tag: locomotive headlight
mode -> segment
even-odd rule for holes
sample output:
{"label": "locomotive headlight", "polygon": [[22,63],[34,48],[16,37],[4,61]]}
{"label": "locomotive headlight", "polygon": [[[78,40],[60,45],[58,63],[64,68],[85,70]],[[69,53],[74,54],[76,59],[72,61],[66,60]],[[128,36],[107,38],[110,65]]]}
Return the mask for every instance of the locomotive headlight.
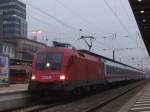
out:
{"label": "locomotive headlight", "polygon": [[66,76],[64,75],[60,75],[60,80],[65,80],[66,78]]}
{"label": "locomotive headlight", "polygon": [[31,78],[33,80],[35,80],[36,78],[33,74]]}
{"label": "locomotive headlight", "polygon": [[50,63],[48,61],[46,64],[47,69],[48,68],[50,67]]}

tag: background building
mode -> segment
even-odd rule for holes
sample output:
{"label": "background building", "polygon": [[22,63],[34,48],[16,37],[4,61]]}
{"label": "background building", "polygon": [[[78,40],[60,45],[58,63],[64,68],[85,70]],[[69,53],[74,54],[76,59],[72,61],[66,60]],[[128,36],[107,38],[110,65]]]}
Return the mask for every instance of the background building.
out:
{"label": "background building", "polygon": [[12,41],[6,40],[1,40],[0,38],[0,53],[8,55],[10,58],[15,58],[15,52],[16,50],[15,51],[16,46],[15,43],[10,42]]}
{"label": "background building", "polygon": [[23,3],[17,0],[0,0],[0,36],[1,38],[8,37],[12,38],[16,37],[27,38],[27,29],[26,12],[26,5]]}
{"label": "background building", "polygon": [[21,38],[17,38],[16,41],[16,46],[17,44],[16,51],[16,58],[21,59],[28,60],[32,60],[32,58],[33,54],[37,52],[38,49],[46,47],[46,45],[44,44],[33,40]]}
{"label": "background building", "polygon": [[0,36],[2,36],[3,32],[3,14],[1,10],[0,11]]}
{"label": "background building", "polygon": [[32,55],[40,48],[46,47],[46,45],[42,43],[28,39],[27,38],[27,29],[26,12],[26,5],[18,0],[0,0],[0,53],[9,55],[10,58],[14,58],[26,60],[32,60]]}
{"label": "background building", "polygon": [[14,58],[26,60],[32,60],[32,57],[35,52],[36,54],[36,52],[38,49],[46,47],[46,45],[42,43],[28,39],[22,38],[15,38],[11,39],[7,38],[0,38],[0,53],[9,55],[10,58]]}

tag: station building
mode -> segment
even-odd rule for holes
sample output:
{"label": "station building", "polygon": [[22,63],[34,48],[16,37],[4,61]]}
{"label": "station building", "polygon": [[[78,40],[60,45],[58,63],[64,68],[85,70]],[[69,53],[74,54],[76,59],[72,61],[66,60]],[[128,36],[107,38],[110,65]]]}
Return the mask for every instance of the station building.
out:
{"label": "station building", "polygon": [[0,53],[9,55],[10,58],[13,58],[26,60],[30,60],[32,59],[32,55],[40,48],[46,47],[46,45],[42,43],[32,40],[28,39],[27,36],[27,29],[26,12],[26,4],[18,0],[0,0]]}
{"label": "station building", "polygon": [[0,53],[5,54],[7,54],[10,58],[14,58],[15,56],[15,45],[13,44],[9,41],[4,40],[0,39]]}
{"label": "station building", "polygon": [[1,53],[9,55],[10,58],[14,58],[26,60],[32,60],[32,57],[33,55],[38,49],[46,47],[46,45],[42,43],[32,40],[25,38],[12,38],[14,39],[6,38],[0,38],[0,53]]}

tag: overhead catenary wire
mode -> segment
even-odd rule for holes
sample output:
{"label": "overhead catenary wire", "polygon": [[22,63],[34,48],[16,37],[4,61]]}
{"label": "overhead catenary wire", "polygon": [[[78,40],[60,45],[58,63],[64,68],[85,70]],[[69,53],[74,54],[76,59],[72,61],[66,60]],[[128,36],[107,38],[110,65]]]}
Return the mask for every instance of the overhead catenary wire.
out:
{"label": "overhead catenary wire", "polygon": [[[56,2],[63,6],[65,8],[69,11],[72,13],[70,14],[74,14],[79,17],[82,21],[87,23],[92,24],[91,22],[91,21],[88,20],[79,14],[68,6],[64,4],[64,3],[59,0],[56,0]],[[102,31],[101,29],[100,32],[107,34],[113,34],[111,33]],[[93,24],[93,25],[98,28],[100,27],[95,24]],[[90,33],[93,34],[97,34],[95,33]]]}
{"label": "overhead catenary wire", "polygon": [[[54,27],[54,25],[49,22],[42,21],[42,20],[37,18],[37,17],[34,16],[29,13],[28,14],[29,16],[35,20],[44,24],[48,26],[51,25],[53,25]],[[97,41],[100,45],[107,46],[108,48],[108,44],[106,44],[98,40]],[[53,32],[55,34],[68,34],[66,33],[65,33]],[[76,39],[75,37],[74,39]],[[55,26],[55,27],[56,27],[57,26]],[[50,33],[51,33],[51,32],[50,31]],[[109,47],[110,47],[110,46],[109,45]]]}
{"label": "overhead catenary wire", "polygon": [[[61,24],[66,26],[66,24],[68,28],[68,25],[66,23],[62,23],[59,19],[58,21],[57,18],[52,15],[48,15],[50,14],[38,8],[37,7],[30,4],[28,5],[33,6],[31,7],[43,13],[44,14],[45,14],[51,17],[57,21],[57,22],[61,23]],[[47,22],[41,21],[42,23],[47,24]],[[72,29],[77,31],[79,29],[74,28]],[[40,21],[39,18],[38,21]],[[30,14],[30,16],[31,16],[31,15]],[[33,16],[32,15],[32,17],[33,17]],[[35,17],[34,16],[34,18],[35,18]],[[36,19],[37,19],[37,18],[36,17]],[[49,24],[50,24],[50,23],[49,22]],[[52,24],[51,23],[51,25],[52,25]],[[70,26],[69,27],[70,29]],[[71,26],[71,28],[72,28],[72,27]]]}
{"label": "overhead catenary wire", "polygon": [[[69,28],[72,28],[70,29],[77,31],[78,33],[80,29],[78,29],[67,24],[56,18],[55,16],[51,15],[50,14],[35,6],[33,6],[33,5],[28,3],[29,6],[30,4],[31,8],[33,8],[48,16],[53,18],[53,19],[57,21],[55,22],[58,22],[63,25]],[[85,30],[83,31],[88,33],[95,34],[88,31]],[[44,22],[44,24],[45,24],[45,23]]]}
{"label": "overhead catenary wire", "polygon": [[[30,18],[34,19],[34,20],[39,22],[49,27],[50,26],[56,27],[58,30],[58,27],[53,24],[49,22],[44,21],[36,17],[29,13],[28,12],[28,16],[30,16]],[[65,34],[70,35],[68,33],[58,32],[51,32],[49,33],[58,34],[64,34],[67,35]]]}
{"label": "overhead catenary wire", "polygon": [[[37,17],[34,16],[29,13],[28,12],[28,16],[31,16],[29,17],[47,26],[51,26],[49,25],[56,27],[58,27],[54,25],[49,22],[43,21],[42,20],[37,18]],[[60,32],[49,32],[48,30],[49,35],[50,34],[63,35],[71,37],[68,35],[72,35],[71,34]],[[59,39],[64,39],[62,37]],[[74,39],[76,39],[75,37]],[[69,39],[70,39],[70,38],[69,37]],[[72,39],[73,39],[73,38],[72,37]],[[67,40],[68,40],[68,39],[67,38]]]}
{"label": "overhead catenary wire", "polygon": [[[145,54],[144,50],[142,50],[142,46],[144,45],[145,47],[143,39],[141,36],[140,32],[136,31],[136,41],[138,39],[142,41],[139,41],[140,43],[137,42],[137,47],[141,50],[139,51],[143,54]],[[146,52],[146,55],[148,55],[148,52]],[[146,50],[146,47],[145,48]]]}
{"label": "overhead catenary wire", "polygon": [[51,14],[50,14],[47,12],[38,7],[35,6],[29,3],[27,4],[32,8],[33,8],[46,15],[60,24],[70,29],[75,31],[79,31],[80,28],[77,28],[73,26],[68,24],[57,18]]}
{"label": "overhead catenary wire", "polygon": [[[61,24],[74,30],[80,30],[76,28],[67,24],[60,20],[55,17],[56,16],[51,15],[45,11],[35,6],[33,6],[33,5],[28,3],[29,5],[35,8],[41,12],[49,16]],[[67,7],[63,4],[62,4],[63,3],[57,0],[56,1],[60,3],[65,7],[71,11],[72,12],[73,12],[81,18],[83,19],[81,20],[87,21],[87,20],[72,10],[68,7]],[[113,10],[105,0],[104,0],[107,5],[110,9],[112,9],[112,11],[114,14],[118,19],[123,26],[124,26],[121,21],[120,18],[119,19],[117,15]]]}
{"label": "overhead catenary wire", "polygon": [[120,4],[126,15],[128,19],[133,26],[135,26],[135,24],[133,24],[133,22],[128,12],[127,11],[127,10],[124,5],[122,0],[119,0]]}
{"label": "overhead catenary wire", "polygon": [[112,13],[117,19],[120,24],[127,33],[130,34],[128,30],[124,24],[121,20],[118,15],[109,4],[106,0],[103,0],[106,5]]}
{"label": "overhead catenary wire", "polygon": [[[136,26],[138,31],[136,31],[136,36],[137,36],[137,32],[140,39],[141,39],[141,42],[143,42],[143,40],[142,38],[139,30],[138,28],[136,22],[135,22],[135,24],[133,24],[133,21],[137,21],[135,20],[134,16],[132,16],[130,17],[130,15],[127,12],[126,8],[124,7],[123,0],[120,0],[120,3],[122,5],[122,8],[125,10],[126,14],[128,16],[128,18],[132,25],[133,24],[134,26]],[[138,48],[138,43],[136,43]],[[131,7],[129,7],[132,10]],[[132,15],[133,15],[133,12],[132,12]],[[136,41],[137,41],[137,38],[136,38]],[[133,18],[133,21],[132,21]],[[129,5],[129,6],[131,6]],[[133,17],[131,18],[131,17]]]}
{"label": "overhead catenary wire", "polygon": [[[35,9],[48,16],[55,20],[57,22],[66,27],[76,31],[78,31],[82,28],[78,28],[80,29],[74,27],[74,26],[68,24],[62,21],[51,14],[50,14],[47,12],[31,4],[27,2],[27,3],[30,7]],[[81,20],[88,22],[89,23],[91,22],[79,15],[79,14],[72,10],[61,2],[57,0],[62,6],[63,4],[63,8],[64,7],[73,13],[74,13],[80,17],[81,18],[83,19]],[[85,32],[90,34],[94,34],[94,33],[89,31],[85,28],[84,27],[83,32]],[[102,32],[106,34],[112,34],[107,32],[106,32]]]}
{"label": "overhead catenary wire", "polygon": [[[27,3],[30,7],[35,9],[48,16],[55,20],[57,22],[64,26],[69,28],[75,31],[80,31],[78,30],[82,29],[82,31],[87,33],[89,34],[93,34],[95,33],[88,31],[85,27],[84,29],[80,28],[79,29],[74,27],[74,26],[68,24],[62,21],[51,14],[50,14],[47,12],[29,3]],[[81,17],[79,18],[83,18],[81,19],[87,22],[90,23],[90,22],[78,14],[76,13],[75,12],[69,8],[70,7],[64,6],[61,2],[62,5],[68,9],[70,9],[69,11],[71,10],[71,12],[73,12],[77,15]],[[112,33],[104,32],[102,33],[110,34]]]}
{"label": "overhead catenary wire", "polygon": [[[61,24],[62,24],[62,25],[74,30],[78,31],[80,28],[79,29],[67,24],[64,22],[60,20],[54,16],[43,10],[27,2],[28,5],[37,10],[50,17],[56,21],[57,22]],[[81,19],[87,22],[90,22],[88,21],[84,18],[72,10],[68,7],[67,7],[63,4],[59,1],[59,3],[61,3],[61,4],[72,12],[73,12],[81,18],[83,18]],[[88,33],[90,32],[88,31],[87,31]],[[58,3],[58,0],[56,0],[57,1]],[[91,31],[90,33],[92,34]],[[84,31],[85,31],[85,30],[84,29]],[[107,34],[108,34],[108,33],[107,32]],[[110,34],[110,33],[109,32],[109,34]]]}
{"label": "overhead catenary wire", "polygon": [[[72,25],[71,28],[70,27],[71,26],[67,24],[67,25],[67,26],[64,25],[66,25],[66,23],[65,23],[62,21],[60,22],[63,22],[63,24],[59,22],[61,25],[65,26],[65,27],[69,27],[68,28],[73,30],[78,31],[79,29],[78,28],[74,28]],[[47,11],[46,14],[47,12],[46,16],[48,14],[49,16],[49,13]],[[57,17],[54,17],[54,21],[56,18]],[[43,11],[46,12],[43,10],[42,12],[43,14]],[[31,5],[31,7],[32,7],[32,6]],[[40,10],[40,12],[41,12],[41,11]],[[44,13],[44,14],[45,14],[46,13]],[[52,14],[52,16],[53,16],[53,15]],[[57,20],[57,22],[58,22],[58,21]],[[73,28],[72,29],[72,27],[73,27]]]}
{"label": "overhead catenary wire", "polygon": [[[108,46],[107,47],[109,46],[107,45],[106,44],[101,42],[102,41],[95,41],[99,44],[96,44],[97,47],[98,45],[101,50],[105,49],[100,47]],[[44,21],[41,21],[40,19],[36,20],[45,24],[50,24],[52,23],[48,23]],[[37,19],[37,18],[29,14],[30,16],[31,17],[35,19]]]}
{"label": "overhead catenary wire", "polygon": [[100,43],[105,46],[111,48],[110,44],[106,44],[98,40],[96,41],[94,42],[96,42],[100,44]]}
{"label": "overhead catenary wire", "polygon": [[[130,34],[130,33],[122,21],[118,15],[109,4],[106,0],[103,0],[106,5],[112,13],[116,18],[120,24],[127,33],[129,36]],[[136,39],[132,38],[130,38],[131,40],[136,41]]]}
{"label": "overhead catenary wire", "polygon": [[58,3],[69,11],[70,11],[70,13],[75,15],[79,18],[84,22],[90,24],[91,24],[101,30],[99,31],[106,34],[111,34],[108,32],[106,32],[101,29],[98,25],[94,24],[90,21],[84,17],[82,16],[78,13],[68,6],[64,4],[64,3],[59,0],[56,0],[57,4]]}
{"label": "overhead catenary wire", "polygon": [[[29,13],[28,14],[29,16],[35,20],[44,24],[48,26],[51,25],[53,25],[54,27],[54,25],[49,22],[41,21],[43,20],[36,18],[38,17],[35,17]],[[104,46],[109,47],[111,48],[112,47],[108,45],[110,44],[106,44],[98,40],[94,42],[96,42],[99,43],[96,45],[100,45],[104,47]],[[67,33],[66,33],[52,32],[54,33],[52,34],[63,34],[67,35]],[[59,38],[62,39],[64,38]],[[51,31],[50,33],[52,33]],[[74,39],[76,39],[75,37]],[[56,27],[57,26],[55,26],[55,27]],[[73,38],[72,37],[72,39],[73,39]]]}
{"label": "overhead catenary wire", "polygon": [[28,17],[35,19],[34,20],[46,25],[47,26],[51,26],[49,25],[56,27],[58,26],[53,26],[55,25],[49,22],[44,21],[40,19],[39,18],[32,15],[33,14],[28,13]]}
{"label": "overhead catenary wire", "polygon": [[[127,17],[130,22],[131,25],[135,26],[135,25],[132,20],[129,14],[128,13],[126,8],[125,8],[122,0],[119,0],[121,6],[125,13]],[[136,41],[137,47],[138,45]],[[137,39],[134,40],[137,41]]]}
{"label": "overhead catenary wire", "polygon": [[[63,7],[67,9],[67,12],[68,10],[71,14],[75,14],[77,16],[84,22],[86,21],[87,23],[87,20],[80,15],[69,7],[60,1],[58,0],[54,0],[61,5]],[[88,31],[87,28],[84,27],[84,31],[88,32],[88,33],[92,34],[92,32]]]}

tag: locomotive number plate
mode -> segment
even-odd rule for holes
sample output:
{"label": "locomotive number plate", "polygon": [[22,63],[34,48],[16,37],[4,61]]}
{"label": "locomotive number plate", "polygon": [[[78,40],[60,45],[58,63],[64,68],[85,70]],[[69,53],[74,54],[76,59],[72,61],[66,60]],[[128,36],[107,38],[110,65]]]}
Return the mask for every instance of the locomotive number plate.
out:
{"label": "locomotive number plate", "polygon": [[42,79],[46,80],[51,79],[53,78],[50,76],[42,76]]}

